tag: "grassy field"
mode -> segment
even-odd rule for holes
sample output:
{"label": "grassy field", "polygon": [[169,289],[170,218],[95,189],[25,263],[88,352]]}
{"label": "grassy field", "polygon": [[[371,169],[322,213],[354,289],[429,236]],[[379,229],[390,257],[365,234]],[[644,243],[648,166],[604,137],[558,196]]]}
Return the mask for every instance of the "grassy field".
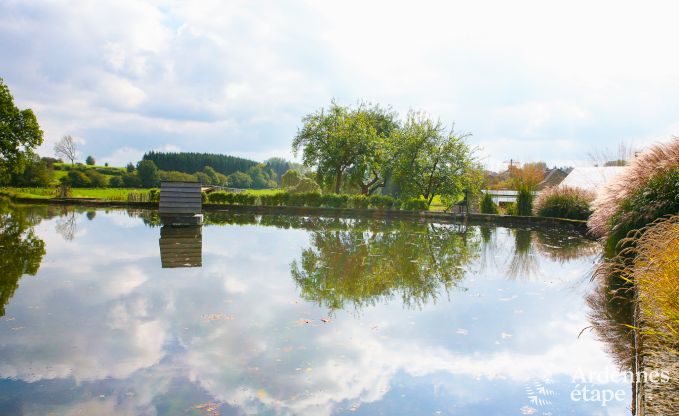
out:
{"label": "grassy field", "polygon": [[[149,191],[146,189],[110,188],[71,188],[71,198],[93,198],[112,201],[127,201],[129,193],[134,192],[139,193]],[[54,189],[48,188],[0,188],[0,194],[22,198],[45,199],[56,196]]]}

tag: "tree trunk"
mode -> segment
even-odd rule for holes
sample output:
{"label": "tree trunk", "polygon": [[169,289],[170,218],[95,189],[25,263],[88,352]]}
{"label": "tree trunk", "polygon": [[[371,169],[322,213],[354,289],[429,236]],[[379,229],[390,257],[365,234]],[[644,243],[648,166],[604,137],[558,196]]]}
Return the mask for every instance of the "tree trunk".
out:
{"label": "tree trunk", "polygon": [[336,174],[335,189],[335,193],[339,195],[340,191],[342,180],[342,171],[340,170],[338,170]]}

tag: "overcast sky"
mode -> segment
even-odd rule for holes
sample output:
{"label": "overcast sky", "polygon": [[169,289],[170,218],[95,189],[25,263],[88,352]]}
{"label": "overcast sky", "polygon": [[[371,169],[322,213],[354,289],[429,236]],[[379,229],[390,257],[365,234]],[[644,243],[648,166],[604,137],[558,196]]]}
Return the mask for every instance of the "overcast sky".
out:
{"label": "overcast sky", "polygon": [[333,97],[345,105],[361,99],[390,106],[403,115],[410,109],[423,110],[462,131],[470,132],[487,166],[497,169],[508,158],[524,161],[544,160],[551,165],[585,165],[592,150],[615,149],[621,141],[641,147],[679,135],[679,63],[677,22],[679,3],[671,1],[488,1],[440,2],[418,1],[232,1],[170,2],[129,0],[103,1],[0,1],[0,74],[13,92],[17,105],[34,109],[45,132],[45,142],[38,152],[52,156],[54,142],[67,133],[80,140],[81,160],[90,153],[99,161],[118,165],[137,160],[149,149],[219,152],[263,160],[271,156],[292,157],[290,143],[304,115],[328,104]]}

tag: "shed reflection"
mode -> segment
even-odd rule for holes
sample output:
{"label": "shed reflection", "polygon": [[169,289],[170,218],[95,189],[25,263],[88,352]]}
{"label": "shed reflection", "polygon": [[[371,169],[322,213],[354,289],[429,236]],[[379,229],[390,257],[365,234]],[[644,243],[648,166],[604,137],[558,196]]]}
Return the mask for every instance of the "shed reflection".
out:
{"label": "shed reflection", "polygon": [[202,226],[176,226],[166,225],[161,227],[159,243],[162,268],[202,267]]}

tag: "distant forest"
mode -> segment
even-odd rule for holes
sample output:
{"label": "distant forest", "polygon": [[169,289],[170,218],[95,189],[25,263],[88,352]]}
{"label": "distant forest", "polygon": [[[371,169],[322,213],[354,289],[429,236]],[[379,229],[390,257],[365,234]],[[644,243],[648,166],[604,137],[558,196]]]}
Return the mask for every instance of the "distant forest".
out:
{"label": "distant forest", "polygon": [[215,171],[227,176],[238,171],[245,172],[250,168],[258,164],[258,162],[242,158],[226,155],[205,153],[183,152],[160,152],[150,151],[143,155],[143,160],[150,160],[154,162],[159,169],[167,171],[175,171],[189,173],[191,174],[202,171],[207,166],[212,167]]}

